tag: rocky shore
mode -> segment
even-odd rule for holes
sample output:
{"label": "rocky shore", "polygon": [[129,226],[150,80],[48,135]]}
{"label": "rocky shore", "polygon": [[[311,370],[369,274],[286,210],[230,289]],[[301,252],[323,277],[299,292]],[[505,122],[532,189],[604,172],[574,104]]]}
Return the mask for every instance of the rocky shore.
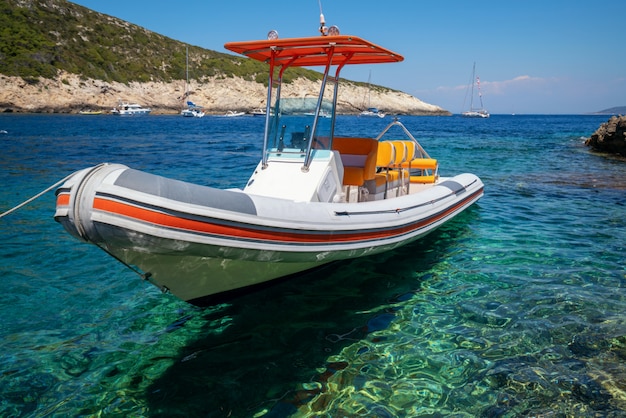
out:
{"label": "rocky shore", "polygon": [[585,142],[585,145],[592,147],[593,150],[603,152],[620,155],[626,158],[626,116],[612,116],[607,122],[602,124]]}
{"label": "rocky shore", "polygon": [[[82,78],[76,74],[62,73],[54,79],[25,79],[0,75],[0,112],[43,113],[76,113],[82,110],[100,110],[107,113],[121,100],[152,108],[152,113],[163,114],[179,113],[182,107],[185,85],[183,80],[169,83],[157,82],[127,84]],[[194,81],[189,99],[203,106],[208,114],[222,114],[229,110],[242,111],[250,111],[265,106],[266,89],[262,84],[237,78],[208,78],[198,82]],[[423,102],[415,97],[405,93],[388,89],[373,88],[368,92],[367,87],[345,82],[339,87],[338,110],[340,114],[358,114],[366,105],[365,98],[369,93],[371,105],[376,107],[389,114],[422,115],[451,115],[448,111],[440,107]],[[305,79],[299,79],[283,88],[283,97],[317,97],[319,84]]]}

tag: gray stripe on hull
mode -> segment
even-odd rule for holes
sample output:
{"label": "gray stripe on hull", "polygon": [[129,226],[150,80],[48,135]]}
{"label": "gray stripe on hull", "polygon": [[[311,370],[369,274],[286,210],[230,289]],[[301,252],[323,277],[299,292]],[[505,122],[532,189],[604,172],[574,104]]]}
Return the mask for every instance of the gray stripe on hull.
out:
{"label": "gray stripe on hull", "polygon": [[126,188],[181,202],[219,209],[254,215],[256,215],[256,208],[253,201],[246,194],[239,192],[218,189],[166,178],[136,170],[128,169],[123,172],[115,182],[115,185]]}
{"label": "gray stripe on hull", "polygon": [[451,180],[447,180],[439,184],[439,186],[443,186],[449,189],[458,196],[459,195],[465,192],[466,192],[466,188],[461,184],[455,181]]}

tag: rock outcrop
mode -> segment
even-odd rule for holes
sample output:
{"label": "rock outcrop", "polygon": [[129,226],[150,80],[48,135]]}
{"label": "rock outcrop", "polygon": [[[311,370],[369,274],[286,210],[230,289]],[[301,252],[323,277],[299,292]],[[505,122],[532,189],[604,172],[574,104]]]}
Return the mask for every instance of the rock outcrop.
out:
{"label": "rock outcrop", "polygon": [[602,124],[585,142],[585,145],[592,147],[594,150],[614,154],[618,154],[626,158],[626,116],[612,116],[607,122]]}
{"label": "rock outcrop", "polygon": [[[171,83],[157,82],[132,82],[127,84],[82,78],[76,74],[61,73],[54,79],[25,80],[19,77],[0,76],[0,112],[59,113],[72,113],[85,109],[109,111],[121,100],[139,104],[151,108],[154,113],[179,113],[184,103],[185,85],[183,80]],[[189,99],[204,107],[208,113],[220,114],[229,110],[248,111],[265,106],[266,90],[264,85],[239,78],[223,78],[216,77],[204,79],[200,82],[193,81]],[[357,114],[367,106],[364,98],[369,94],[370,104],[389,114],[424,115],[451,115],[448,111],[437,106],[426,103],[406,93],[382,88],[373,89],[368,92],[367,87],[346,82],[339,87],[338,112],[344,114]],[[319,84],[306,79],[301,78],[283,87],[283,97],[317,97]]]}

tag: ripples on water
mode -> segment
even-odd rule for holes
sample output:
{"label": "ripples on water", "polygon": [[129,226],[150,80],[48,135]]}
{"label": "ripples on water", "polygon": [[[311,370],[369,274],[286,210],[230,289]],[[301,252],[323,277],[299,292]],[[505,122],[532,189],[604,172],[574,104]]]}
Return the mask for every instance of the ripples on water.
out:
{"label": "ripples on water", "polygon": [[[0,296],[1,330],[0,415],[7,416],[319,416],[506,416],[622,416],[626,407],[626,321],[625,317],[626,163],[591,153],[581,143],[607,118],[591,116],[497,116],[481,121],[439,117],[402,118],[432,156],[441,160],[443,176],[469,170],[484,180],[486,196],[470,210],[418,243],[375,257],[338,263],[228,303],[205,309],[195,308],[162,294],[98,250],[69,237],[52,219],[55,198],[50,194],[2,220],[0,273],[4,291]],[[166,176],[216,187],[242,187],[258,160],[263,118],[226,119],[153,116],[142,118],[0,115],[0,128],[10,132],[2,136],[0,208],[8,209],[75,170],[107,160]],[[377,134],[386,121],[341,117],[338,125],[343,134]]]}

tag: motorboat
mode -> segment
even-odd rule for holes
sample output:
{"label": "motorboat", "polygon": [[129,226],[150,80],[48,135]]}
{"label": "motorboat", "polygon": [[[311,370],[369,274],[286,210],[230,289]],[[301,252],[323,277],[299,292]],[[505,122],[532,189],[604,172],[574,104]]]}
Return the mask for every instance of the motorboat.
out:
{"label": "motorboat", "polygon": [[360,112],[359,116],[368,117],[373,117],[384,118],[386,115],[377,108],[373,107],[371,107],[367,109],[361,112]]}
{"label": "motorboat", "polygon": [[185,117],[190,117],[201,118],[205,116],[205,112],[204,112],[202,107],[197,105],[191,101],[187,101],[188,108],[184,109],[181,111],[181,115]]}
{"label": "motorboat", "polygon": [[226,114],[220,115],[223,117],[236,117],[243,116],[247,113],[243,111],[236,111],[230,110],[225,113]]}
{"label": "motorboat", "polygon": [[[160,289],[194,305],[206,306],[268,284],[332,262],[383,253],[418,240],[463,212],[483,196],[483,182],[475,175],[468,172],[445,178],[439,175],[439,165],[400,121],[394,120],[377,135],[353,137],[334,132],[341,70],[346,66],[401,62],[403,56],[357,36],[340,35],[336,27],[327,28],[323,21],[318,36],[280,39],[273,30],[267,39],[226,43],[225,49],[269,65],[268,91],[262,151],[259,162],[242,189],[219,189],[167,178],[114,163],[104,163],[78,171],[57,189],[55,219],[71,234],[81,240],[95,245],[133,270]],[[313,116],[282,112],[281,90],[290,87],[281,83],[284,70],[294,67],[320,67],[324,69]],[[330,111],[331,118],[322,118],[323,108]]]}
{"label": "motorboat", "polygon": [[190,109],[185,109],[181,111],[181,115],[185,117],[188,117],[201,118],[205,116],[205,112],[202,109],[198,108],[188,108]]}
{"label": "motorboat", "polygon": [[111,113],[115,115],[125,116],[142,115],[147,115],[151,112],[151,108],[146,108],[136,103],[129,103],[120,101],[117,106],[112,109]]}
{"label": "motorboat", "polygon": [[266,115],[266,109],[262,108],[258,108],[251,111],[250,114],[254,116],[258,116],[265,117]]}

